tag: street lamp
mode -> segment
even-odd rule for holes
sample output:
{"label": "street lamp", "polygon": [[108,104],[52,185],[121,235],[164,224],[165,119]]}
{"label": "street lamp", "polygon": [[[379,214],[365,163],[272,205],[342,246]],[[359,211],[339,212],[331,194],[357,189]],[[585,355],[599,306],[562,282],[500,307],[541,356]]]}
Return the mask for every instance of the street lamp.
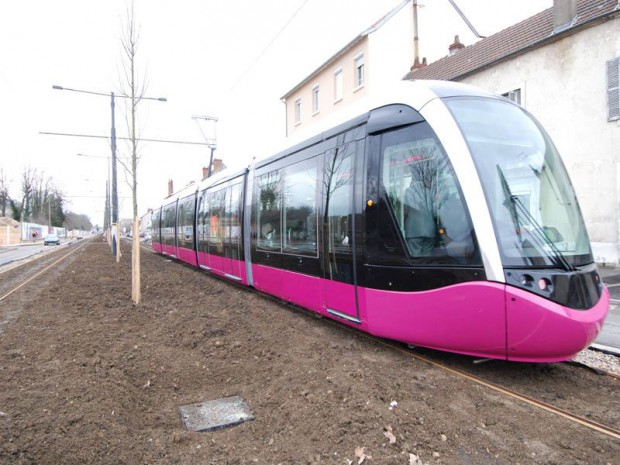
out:
{"label": "street lamp", "polygon": [[[196,121],[201,132],[210,149],[210,156],[208,176],[206,177],[210,177],[212,173],[213,154],[217,146],[216,133],[216,125],[218,118],[210,116],[200,115],[195,115],[191,117]],[[197,120],[203,120],[207,122],[209,133],[205,134]]]}
{"label": "street lamp", "polygon": [[[62,90],[101,96],[109,96],[111,100],[111,153],[112,175],[111,195],[112,199],[112,222],[117,224],[118,231],[118,203],[117,180],[116,132],[115,125],[115,97],[134,99],[135,97],[122,94],[116,94],[113,92],[106,93],[70,88],[57,85],[51,86],[55,90]],[[167,103],[167,99],[163,97],[149,97],[139,96],[137,99],[154,100]],[[119,261],[118,250],[118,245],[114,254]]]}
{"label": "street lamp", "polygon": [[[71,88],[55,85],[51,86],[55,90],[62,90],[101,96],[109,96],[111,100],[111,152],[112,174],[112,184],[111,188],[112,192],[112,220],[114,223],[118,222],[118,204],[117,181],[117,175],[116,152],[117,147],[116,142],[115,115],[115,97],[126,98],[132,98],[131,96],[120,94],[116,94],[113,92],[105,93]],[[167,99],[163,97],[146,97],[142,96],[138,99],[153,100],[167,102]]]}

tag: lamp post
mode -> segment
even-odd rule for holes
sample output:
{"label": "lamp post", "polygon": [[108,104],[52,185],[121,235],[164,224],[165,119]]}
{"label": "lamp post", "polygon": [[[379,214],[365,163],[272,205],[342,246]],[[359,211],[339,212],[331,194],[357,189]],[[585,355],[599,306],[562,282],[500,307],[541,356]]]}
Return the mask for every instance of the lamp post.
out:
{"label": "lamp post", "polygon": [[[213,158],[214,152],[217,147],[216,132],[216,124],[219,118],[215,117],[202,115],[195,115],[191,117],[197,122],[197,123],[202,134],[210,149],[210,156],[208,176],[209,178],[212,174],[212,170]],[[199,124],[197,120],[202,120],[206,121],[208,125],[209,133],[205,134]]]}
{"label": "lamp post", "polygon": [[[70,88],[57,85],[51,86],[55,90],[62,90],[100,96],[110,97],[111,105],[111,169],[112,173],[111,186],[111,204],[112,222],[117,224],[117,239],[119,235],[118,220],[118,203],[117,180],[116,132],[115,125],[115,97],[132,99],[132,97],[127,95],[121,94],[99,92]],[[153,100],[167,102],[167,99],[163,97],[146,97],[142,96],[138,99]],[[113,252],[118,263],[120,255],[118,244]],[[116,247],[114,245],[119,241],[113,241],[113,249]]]}

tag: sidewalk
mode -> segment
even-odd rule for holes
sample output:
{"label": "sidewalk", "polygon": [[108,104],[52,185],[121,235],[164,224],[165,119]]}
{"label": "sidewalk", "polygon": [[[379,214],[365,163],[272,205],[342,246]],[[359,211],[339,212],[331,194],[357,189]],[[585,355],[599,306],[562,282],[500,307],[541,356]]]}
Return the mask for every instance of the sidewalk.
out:
{"label": "sidewalk", "polygon": [[610,293],[610,305],[608,314],[602,331],[594,342],[593,347],[601,350],[620,355],[620,267],[607,267],[599,266],[598,271],[604,283],[607,287]]}
{"label": "sidewalk", "polygon": [[0,252],[4,249],[8,249],[16,247],[29,246],[44,245],[44,240],[42,239],[38,239],[40,240],[32,241],[23,241],[19,243],[11,244],[0,244]]}

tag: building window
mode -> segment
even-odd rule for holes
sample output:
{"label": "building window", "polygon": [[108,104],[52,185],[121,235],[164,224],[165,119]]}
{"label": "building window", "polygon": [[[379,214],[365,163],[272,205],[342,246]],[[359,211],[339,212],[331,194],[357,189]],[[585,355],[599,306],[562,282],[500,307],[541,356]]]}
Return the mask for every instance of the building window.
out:
{"label": "building window", "polygon": [[608,121],[615,121],[620,120],[620,56],[607,62],[607,85],[608,107]]}
{"label": "building window", "polygon": [[355,73],[354,78],[354,82],[355,88],[363,87],[364,83],[364,56],[362,52],[354,58]]}
{"label": "building window", "polygon": [[295,123],[298,124],[301,122],[301,99],[299,98],[298,97],[295,101],[294,107],[295,109]]}
{"label": "building window", "polygon": [[343,97],[343,75],[342,68],[340,68],[334,72],[334,102],[340,101]]}
{"label": "building window", "polygon": [[312,89],[312,109],[313,115],[319,112],[319,85],[315,85]]}
{"label": "building window", "polygon": [[521,105],[521,89],[516,89],[502,94],[502,97],[503,96],[516,103],[520,105]]}

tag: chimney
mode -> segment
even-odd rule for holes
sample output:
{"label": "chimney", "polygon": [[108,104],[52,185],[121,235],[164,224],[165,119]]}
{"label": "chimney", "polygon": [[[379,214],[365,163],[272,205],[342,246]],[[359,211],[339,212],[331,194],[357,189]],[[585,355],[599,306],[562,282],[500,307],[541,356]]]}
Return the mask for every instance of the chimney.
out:
{"label": "chimney", "polygon": [[554,0],[553,4],[554,34],[570,27],[574,19],[577,15],[577,0]]}
{"label": "chimney", "polygon": [[411,66],[410,71],[414,71],[424,67],[427,66],[427,60],[425,56],[420,64],[420,62],[418,58],[416,58],[413,65]]}
{"label": "chimney", "polygon": [[207,178],[209,175],[209,168],[207,167],[203,167],[202,170],[202,178],[203,180]]}
{"label": "chimney", "polygon": [[171,196],[174,192],[173,184],[173,180],[171,179],[169,179],[168,184],[168,196]]}
{"label": "chimney", "polygon": [[213,161],[213,172],[214,174],[219,172],[225,169],[226,167],[224,164],[222,159],[215,158]]}
{"label": "chimney", "polygon": [[459,35],[455,35],[455,37],[454,42],[450,45],[449,46],[449,55],[451,56],[455,54],[466,46],[464,44],[460,42],[459,37]]}

